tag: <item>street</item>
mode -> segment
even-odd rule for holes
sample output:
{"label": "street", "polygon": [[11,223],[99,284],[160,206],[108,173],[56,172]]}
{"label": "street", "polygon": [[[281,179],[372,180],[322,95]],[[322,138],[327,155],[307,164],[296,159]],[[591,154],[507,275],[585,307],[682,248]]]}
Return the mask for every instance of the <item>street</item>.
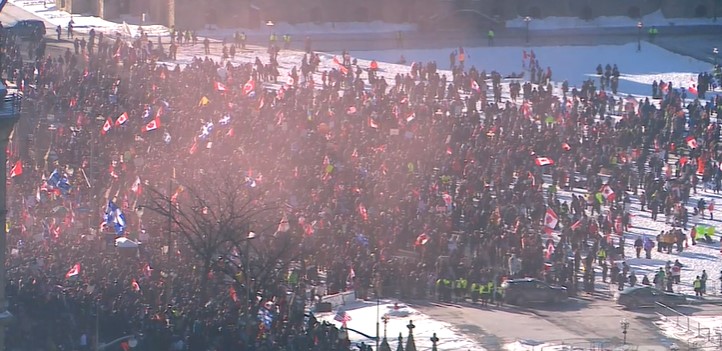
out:
{"label": "street", "polygon": [[[483,307],[469,303],[453,304],[422,302],[411,304],[411,306],[436,319],[452,324],[461,332],[475,339],[490,350],[500,349],[506,344],[521,340],[531,343],[548,343],[572,345],[581,347],[618,346],[623,344],[622,321],[626,319],[629,323],[627,333],[627,344],[637,346],[642,350],[668,350],[669,345],[676,342],[665,337],[653,323],[659,319],[658,313],[672,316],[672,312],[653,308],[630,311],[622,309],[609,299],[581,297],[556,305],[540,305],[528,307],[512,306],[508,305],[500,307]],[[676,310],[686,315],[698,316],[709,315],[718,315],[722,313],[722,306],[713,305],[682,306]]]}

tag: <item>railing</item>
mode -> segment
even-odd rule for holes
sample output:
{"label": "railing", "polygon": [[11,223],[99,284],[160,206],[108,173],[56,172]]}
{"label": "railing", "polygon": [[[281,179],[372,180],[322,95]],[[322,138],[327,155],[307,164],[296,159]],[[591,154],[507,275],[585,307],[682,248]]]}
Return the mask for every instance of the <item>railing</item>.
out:
{"label": "railing", "polygon": [[694,347],[694,349],[704,349],[704,347],[699,344],[699,340],[693,341],[694,338],[702,338],[709,343],[716,343],[715,347],[722,348],[722,332],[719,328],[715,328],[704,326],[704,324],[690,316],[676,310],[664,304],[657,302],[656,305],[664,310],[672,313],[672,316],[668,316],[658,312],[657,315],[664,321],[674,322],[676,327],[687,331],[688,332],[694,332],[695,336],[687,340],[687,344]]}

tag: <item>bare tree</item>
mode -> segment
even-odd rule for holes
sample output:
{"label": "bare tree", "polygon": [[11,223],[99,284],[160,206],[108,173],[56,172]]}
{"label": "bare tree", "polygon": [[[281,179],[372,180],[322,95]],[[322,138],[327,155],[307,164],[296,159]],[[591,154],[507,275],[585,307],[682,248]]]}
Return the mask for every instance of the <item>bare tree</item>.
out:
{"label": "bare tree", "polygon": [[[221,257],[232,257],[232,250],[242,246],[249,237],[249,233],[254,230],[259,232],[259,223],[269,223],[276,215],[275,206],[262,202],[262,193],[244,184],[230,180],[209,181],[197,186],[179,185],[174,194],[167,194],[156,188],[151,188],[144,207],[166,219],[173,228],[171,234],[174,239],[181,239],[198,259],[198,272],[202,299],[206,301],[209,275]],[[236,257],[240,253],[245,254],[249,251],[236,251]],[[251,262],[242,259],[241,262]]]}

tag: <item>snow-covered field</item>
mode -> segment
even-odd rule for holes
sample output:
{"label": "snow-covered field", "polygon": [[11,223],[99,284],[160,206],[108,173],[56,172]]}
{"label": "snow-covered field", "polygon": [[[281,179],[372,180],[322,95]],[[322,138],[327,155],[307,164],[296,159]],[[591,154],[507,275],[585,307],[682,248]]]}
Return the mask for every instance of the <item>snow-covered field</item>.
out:
{"label": "snow-covered field", "polygon": [[[620,94],[648,95],[651,91],[651,81],[660,79],[673,82],[675,87],[688,87],[699,72],[710,70],[709,64],[676,54],[646,43],[640,52],[636,52],[636,43],[619,46],[573,46],[543,47],[534,49],[542,67],[551,66],[555,81],[568,80],[571,86],[578,86],[593,73],[597,64],[617,64],[622,74]],[[649,212],[641,212],[635,197],[632,204],[633,226],[625,236],[627,261],[639,277],[656,270],[667,262],[679,259],[685,266],[682,271],[682,283],[674,289],[687,293],[691,293],[691,282],[705,269],[710,277],[708,292],[717,294],[720,290],[718,278],[721,270],[719,236],[712,244],[703,243],[687,248],[681,253],[664,254],[654,251],[652,260],[634,258],[633,241],[638,236],[653,236],[669,228],[662,213],[656,222],[651,220]],[[455,331],[451,325],[434,320],[406,305],[394,311],[393,302],[387,301],[381,305],[381,315],[389,313],[388,333],[393,349],[396,345],[396,338],[401,331],[405,339],[408,333],[406,326],[410,320],[414,320],[416,341],[421,350],[431,349],[429,338],[436,332],[440,340],[439,350],[482,350],[479,345]],[[386,51],[351,51],[359,60],[359,66],[366,68],[372,59],[379,60],[380,74],[390,81],[397,74],[409,73],[409,66],[389,63],[394,62],[403,54],[407,61],[436,61],[441,69],[448,67],[449,54],[454,48],[425,50],[413,49]],[[522,61],[523,47],[465,48],[468,60],[467,67],[474,65],[480,70],[497,70],[503,75],[522,71]],[[346,311],[352,318],[348,326],[369,335],[375,335],[376,319],[376,305],[372,302],[360,302],[346,307]],[[11,0],[15,4],[37,14],[52,23],[66,26],[71,16],[52,7],[44,8],[41,1]],[[76,27],[86,31],[93,27],[106,31],[120,31],[130,36],[134,35],[133,26],[126,26],[87,16],[73,16]],[[279,55],[280,84],[265,84],[269,88],[276,88],[286,82],[288,73],[294,66],[299,67],[304,53],[285,50]],[[195,56],[205,56],[201,45],[180,47],[177,62],[160,62],[172,67],[176,64],[187,64]],[[253,62],[256,57],[267,60],[266,48],[249,46],[249,50],[238,52],[232,63]],[[700,188],[687,205],[690,211],[700,196],[722,205],[722,196],[705,191]],[[722,215],[717,208],[713,220],[691,217],[690,226],[698,224],[716,226]],[[333,54],[322,54],[321,71],[338,67],[332,62]],[[144,30],[157,34],[168,33],[163,26],[144,26]],[[509,346],[509,350],[532,350],[533,346],[519,342]],[[212,59],[220,60],[220,46],[212,46]],[[323,319],[338,324],[333,314],[318,316]],[[354,342],[368,341],[358,334],[350,333]],[[561,200],[569,199],[570,192],[560,191]],[[318,84],[321,80],[318,73],[313,80]],[[576,189],[575,194],[581,193],[582,189]],[[347,32],[357,27],[349,26]],[[396,31],[397,27],[386,27]],[[441,71],[448,76],[451,72]]]}
{"label": "snow-covered field", "polygon": [[[495,70],[503,75],[507,75],[513,72],[522,72],[522,60],[524,50],[533,50],[542,68],[551,67],[553,74],[553,79],[559,81],[568,80],[571,86],[581,87],[582,81],[589,79],[589,75],[595,74],[596,65],[617,64],[621,73],[619,91],[629,94],[640,95],[651,95],[651,85],[653,80],[672,81],[674,87],[690,87],[692,77],[696,80],[697,73],[711,70],[710,64],[670,52],[653,44],[643,43],[642,52],[637,52],[637,43],[621,45],[579,46],[551,46],[531,48],[515,47],[480,47],[464,48],[467,59],[466,67],[474,66],[488,72]],[[449,54],[458,48],[451,46],[446,49],[412,49],[377,51],[352,51],[352,55],[366,59],[374,59],[387,62],[398,62],[402,54],[407,62],[425,62],[436,61],[440,68],[449,68]]]}

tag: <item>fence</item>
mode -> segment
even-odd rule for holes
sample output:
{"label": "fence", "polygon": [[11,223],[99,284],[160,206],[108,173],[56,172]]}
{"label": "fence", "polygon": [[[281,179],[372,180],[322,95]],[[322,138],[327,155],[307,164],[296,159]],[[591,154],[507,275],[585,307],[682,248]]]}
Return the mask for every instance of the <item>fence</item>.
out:
{"label": "fence", "polygon": [[670,314],[669,316],[659,312],[656,314],[664,321],[673,322],[677,328],[693,333],[695,335],[689,338],[686,342],[691,350],[722,349],[722,330],[717,327],[712,327],[694,319],[694,317],[687,315],[657,301],[657,307]]}

